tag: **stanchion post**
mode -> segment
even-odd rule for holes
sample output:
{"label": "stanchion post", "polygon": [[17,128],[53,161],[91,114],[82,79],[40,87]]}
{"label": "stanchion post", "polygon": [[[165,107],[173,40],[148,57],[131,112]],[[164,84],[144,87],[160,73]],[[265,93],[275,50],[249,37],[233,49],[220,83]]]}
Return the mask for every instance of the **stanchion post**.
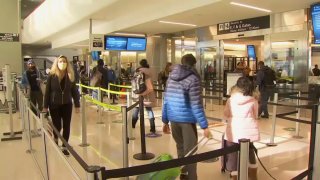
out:
{"label": "stanchion post", "polygon": [[[319,180],[320,178],[320,124],[319,120],[320,116],[320,106],[316,104],[313,110],[314,111],[315,111],[312,115],[312,126],[314,126],[315,127],[310,129],[317,131],[311,134],[310,143],[310,153],[312,153],[311,147],[312,149],[313,147],[313,157],[311,156],[309,156],[309,169],[311,164],[313,167],[312,176],[312,180]],[[311,144],[313,138],[315,138],[314,141],[314,145]],[[314,134],[314,137],[311,135]],[[312,157],[312,161],[311,159]],[[316,117],[313,117],[314,116]]]}
{"label": "stanchion post", "polygon": [[[300,123],[298,122],[295,123],[296,126],[295,131],[295,135],[292,137],[298,139],[304,138],[303,137],[299,135],[300,127]],[[298,107],[300,105],[300,99],[299,99],[301,96],[301,91],[299,91],[297,95],[297,101],[296,103]],[[299,112],[296,113],[296,119],[300,119],[301,107],[300,109],[299,107],[295,109]]]}
{"label": "stanchion post", "polygon": [[147,153],[146,151],[145,134],[144,117],[144,109],[143,96],[139,96],[139,103],[140,121],[140,125],[141,143],[141,153],[135,154],[133,157],[138,160],[148,160],[154,158],[154,154],[150,153]]}
{"label": "stanchion post", "polygon": [[8,100],[8,107],[9,111],[10,125],[10,137],[14,137],[15,135],[13,128],[13,122],[12,107],[12,100]]}
{"label": "stanchion post", "polygon": [[[129,140],[133,140],[135,139],[134,132],[132,126],[132,111],[128,111],[127,114],[127,120],[129,121],[127,121],[129,125],[127,129],[128,129],[128,134]],[[127,107],[130,107],[132,104],[132,97],[131,90],[129,89],[127,89]]]}
{"label": "stanchion post", "polygon": [[82,147],[90,146],[89,145],[87,142],[87,125],[86,118],[87,120],[86,115],[86,101],[84,95],[85,97],[85,94],[81,94],[81,114],[80,118],[81,116],[82,126],[82,143],[79,145]]}
{"label": "stanchion post", "polygon": [[[97,124],[104,124],[104,122],[102,122],[102,108],[99,104],[98,106],[98,120]],[[100,86],[98,89],[98,101],[101,102],[102,102],[102,92]]]}
{"label": "stanchion post", "polygon": [[99,166],[89,166],[87,170],[88,170],[87,173],[87,180],[102,180],[102,174],[101,167]]}
{"label": "stanchion post", "polygon": [[110,94],[111,86],[109,82],[108,85],[108,91],[109,89],[108,94],[108,98],[111,99]]}
{"label": "stanchion post", "polygon": [[202,93],[203,97],[203,101],[204,109],[206,109],[206,100],[205,95],[206,97],[206,90],[204,86]]}
{"label": "stanchion post", "polygon": [[25,152],[29,153],[33,153],[34,151],[32,147],[32,143],[31,140],[32,136],[31,131],[30,116],[30,109],[29,111],[30,107],[29,109],[30,105],[29,102],[27,98],[25,98],[25,102],[27,102],[26,106],[27,114],[26,112],[27,118],[27,127],[28,125],[27,129],[28,127],[27,134],[28,132],[27,136],[29,144],[29,149]]}
{"label": "stanchion post", "polygon": [[[44,132],[41,131],[42,133],[44,147],[45,159],[46,175],[45,173],[46,179],[50,180],[49,179],[49,175],[48,160],[47,148],[46,139],[46,134],[45,136]],[[45,118],[44,119],[46,112],[40,112],[40,119],[41,127],[44,128],[44,124]]]}
{"label": "stanchion post", "polygon": [[[129,142],[127,130],[127,108],[126,106],[122,106],[121,108],[122,114],[122,122],[123,120],[122,127],[122,135],[123,151],[123,168],[124,168],[128,167],[129,163],[128,160],[128,146]],[[125,179],[129,179],[127,176]]]}
{"label": "stanchion post", "polygon": [[238,170],[238,180],[247,180],[248,178],[248,168],[249,150],[249,142],[251,142],[247,139],[241,139],[239,140],[240,148],[238,164],[239,165]]}
{"label": "stanchion post", "polygon": [[[272,133],[270,138],[270,142],[266,144],[268,145],[266,146],[277,146],[276,142],[275,144],[274,141],[276,126],[276,119],[277,109],[277,105],[273,105],[273,109],[272,120],[273,124],[272,122]],[[274,93],[274,103],[278,103],[278,93]]]}

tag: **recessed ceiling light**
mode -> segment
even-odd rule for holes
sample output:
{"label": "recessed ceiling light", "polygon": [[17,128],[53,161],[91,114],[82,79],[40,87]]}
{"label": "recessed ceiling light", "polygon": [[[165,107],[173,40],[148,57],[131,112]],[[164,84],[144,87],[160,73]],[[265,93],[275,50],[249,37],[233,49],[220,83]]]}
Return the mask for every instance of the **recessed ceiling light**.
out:
{"label": "recessed ceiling light", "polygon": [[160,23],[173,24],[177,25],[190,26],[194,27],[198,25],[193,24],[181,23],[177,22],[163,21],[159,21]]}
{"label": "recessed ceiling light", "polygon": [[118,32],[113,34],[121,35],[134,36],[145,37],[145,34],[140,34],[130,33],[126,33]]}
{"label": "recessed ceiling light", "polygon": [[273,11],[266,9],[253,6],[245,4],[234,2],[230,2],[231,5],[235,5],[248,8],[257,10],[270,13],[271,12]]}

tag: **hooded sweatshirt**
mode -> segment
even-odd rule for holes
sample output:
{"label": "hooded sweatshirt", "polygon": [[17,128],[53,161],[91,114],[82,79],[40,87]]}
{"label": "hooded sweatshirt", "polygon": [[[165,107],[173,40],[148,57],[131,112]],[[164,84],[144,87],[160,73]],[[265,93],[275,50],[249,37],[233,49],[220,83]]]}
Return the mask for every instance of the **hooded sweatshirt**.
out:
{"label": "hooded sweatshirt", "polygon": [[202,129],[209,127],[207,121],[202,103],[201,94],[200,78],[198,73],[193,69],[189,67],[182,65],[175,65],[173,69],[169,76],[167,83],[167,88],[166,88],[162,112],[162,121],[167,124],[169,121],[179,123],[198,123]]}
{"label": "hooded sweatshirt", "polygon": [[228,100],[225,107],[224,112],[224,117],[227,121],[227,125],[225,135],[225,140],[236,143],[239,143],[238,140],[243,138],[250,139],[250,142],[259,141],[260,137],[257,121],[256,120],[258,116],[258,102],[254,97],[250,96],[244,96],[242,92],[237,88],[233,88],[231,92],[231,96]]}

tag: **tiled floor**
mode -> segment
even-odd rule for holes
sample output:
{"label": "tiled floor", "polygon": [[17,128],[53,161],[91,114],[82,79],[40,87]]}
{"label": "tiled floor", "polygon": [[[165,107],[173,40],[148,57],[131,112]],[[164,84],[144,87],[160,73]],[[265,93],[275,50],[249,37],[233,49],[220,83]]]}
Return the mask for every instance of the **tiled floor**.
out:
{"label": "tiled floor", "polygon": [[[117,121],[122,119],[120,113],[105,110],[103,114],[103,120],[104,124],[97,124],[97,111],[94,105],[88,105],[87,110],[88,120],[87,118],[88,143],[91,145],[87,147],[80,147],[81,141],[81,125],[80,114],[73,114],[72,124],[71,137],[69,142],[82,158],[90,165],[106,166],[106,169],[122,168],[122,124]],[[293,139],[294,132],[284,130],[284,128],[291,127],[295,127],[295,123],[278,119],[277,124],[275,142],[279,145],[274,147],[267,147],[272,129],[272,120],[262,119],[258,121],[261,133],[261,141],[254,144],[260,150],[258,154],[262,162],[267,169],[276,179],[281,180],[290,179],[305,170],[307,166],[308,158],[310,129],[309,125],[301,125],[301,129],[300,133],[303,139]],[[0,142],[0,157],[1,161],[0,179],[41,179],[41,175],[31,155],[26,153],[27,148],[27,144],[26,140],[18,141]],[[65,158],[59,150],[54,146],[52,141],[46,139],[48,155],[47,159],[49,166],[49,173],[50,179],[85,179],[86,174],[72,157]],[[154,108],[156,120],[157,131],[163,135],[157,138],[146,138],[147,152],[152,152],[157,156],[163,153],[169,153],[176,156],[175,143],[171,135],[162,134],[161,107]],[[221,165],[220,161],[208,163],[202,162],[198,164],[198,176],[200,180],[215,179],[229,179],[228,175],[220,172]],[[133,130],[136,139],[129,142],[129,162],[130,166],[138,165],[152,162],[152,160],[144,161],[134,160],[133,155],[140,152],[140,142],[139,127]],[[214,140],[209,141],[199,152],[204,152],[210,150],[221,148],[221,137],[226,127],[222,126],[210,128],[214,136]],[[43,163],[45,163],[43,140],[43,134],[32,138],[36,159],[40,167],[44,169]],[[216,105],[212,105],[208,103],[206,113],[210,117],[221,118],[222,114],[223,106]],[[9,130],[9,126],[8,114],[0,114],[1,133]],[[259,164],[258,178],[262,180],[266,180],[271,179]],[[18,113],[14,114],[15,129],[20,129],[20,121]],[[149,124],[146,118],[146,130],[149,130]],[[199,140],[202,136],[202,131],[199,129]],[[76,173],[70,173],[70,169],[74,169]]]}

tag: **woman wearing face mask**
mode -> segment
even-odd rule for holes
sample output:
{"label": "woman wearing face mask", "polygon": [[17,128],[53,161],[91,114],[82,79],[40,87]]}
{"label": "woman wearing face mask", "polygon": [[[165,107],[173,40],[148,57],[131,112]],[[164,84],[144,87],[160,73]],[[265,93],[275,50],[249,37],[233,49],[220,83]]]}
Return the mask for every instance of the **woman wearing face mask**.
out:
{"label": "woman wearing face mask", "polygon": [[[63,135],[64,139],[68,142],[69,137],[70,133],[70,129],[72,110],[72,98],[75,105],[76,112],[79,112],[80,103],[79,102],[79,93],[75,85],[73,67],[70,65],[65,56],[59,56],[54,62],[47,80],[46,89],[44,99],[44,107],[43,111],[47,113],[49,108],[53,124],[58,131],[60,132],[63,127]],[[69,155],[69,153],[63,145],[63,149],[62,151],[65,155]],[[55,141],[58,146],[58,135],[54,134]]]}

